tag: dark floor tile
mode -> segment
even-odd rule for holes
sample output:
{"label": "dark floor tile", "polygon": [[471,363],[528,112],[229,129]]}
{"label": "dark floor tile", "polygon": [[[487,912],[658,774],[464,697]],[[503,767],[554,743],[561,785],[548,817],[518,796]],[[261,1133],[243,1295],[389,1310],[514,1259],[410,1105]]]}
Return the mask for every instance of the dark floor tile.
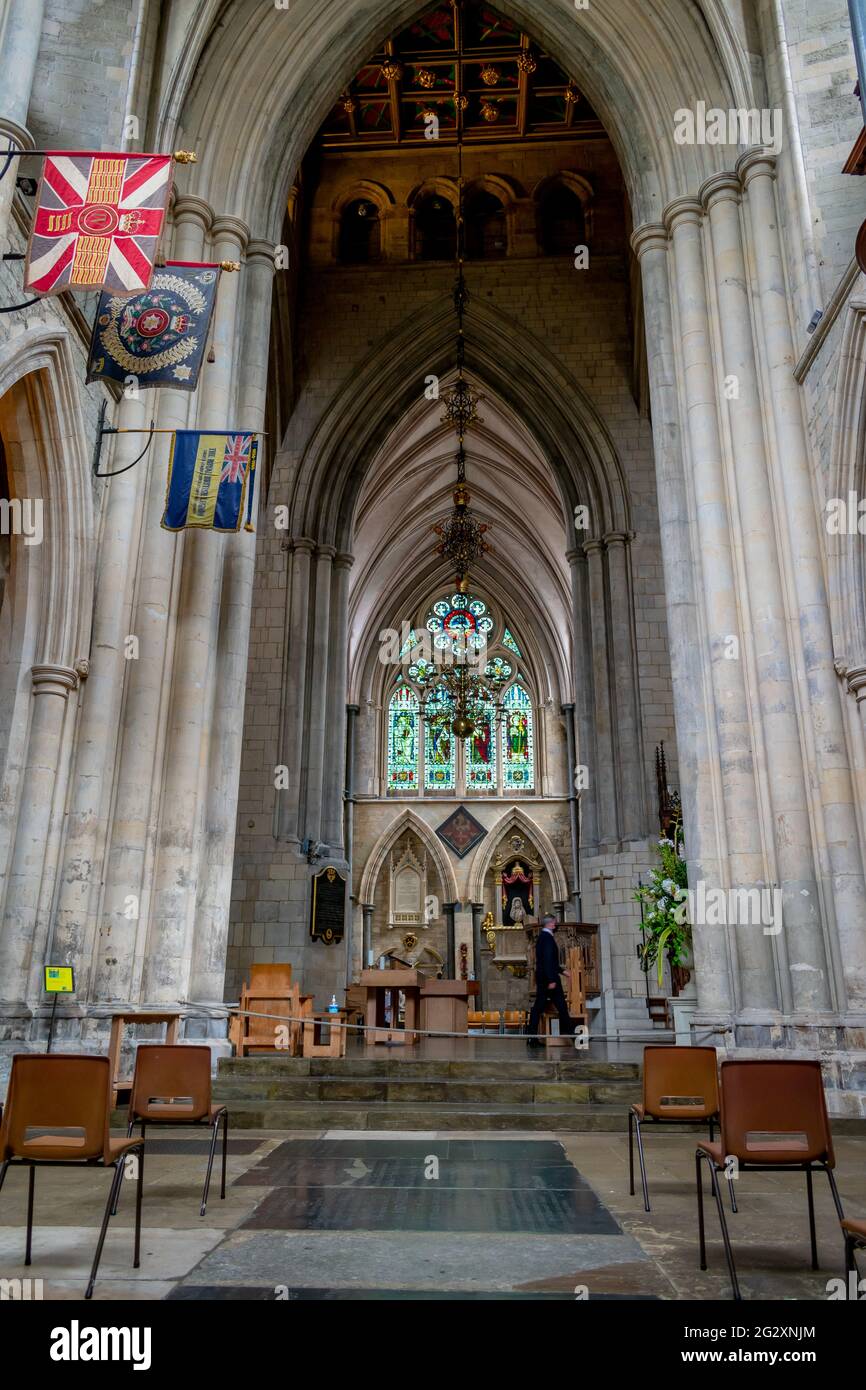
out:
{"label": "dark floor tile", "polygon": [[[145,1136],[147,1153],[176,1156],[185,1155],[194,1156],[199,1154],[208,1155],[212,1141],[208,1138],[193,1138],[189,1139],[153,1137],[147,1132]],[[265,1141],[258,1139],[228,1138],[228,1154],[247,1155],[254,1153]],[[220,1134],[217,1143],[217,1154],[222,1153],[222,1139]]]}
{"label": "dark floor tile", "polygon": [[434,1139],[429,1136],[413,1140],[390,1138],[371,1140],[360,1130],[356,1138],[342,1139],[297,1138],[284,1141],[263,1161],[270,1164],[280,1155],[293,1158],[344,1159],[349,1162],[356,1157],[366,1160],[389,1158],[407,1158],[422,1159],[433,1152],[438,1158],[461,1159],[467,1162],[486,1159],[535,1164],[554,1164],[566,1162],[561,1143],[544,1140],[504,1140]]}
{"label": "dark floor tile", "polygon": [[[333,1187],[362,1189],[411,1187],[426,1189],[432,1180],[426,1176],[425,1154],[410,1158],[387,1157],[380,1160],[295,1158],[278,1152],[237,1178],[234,1184],[264,1187]],[[437,1187],[448,1189],[466,1188],[481,1189],[575,1190],[588,1187],[582,1175],[568,1162],[535,1165],[516,1162],[477,1160],[471,1163],[447,1158],[440,1160]]]}
{"label": "dark floor tile", "polygon": [[276,1188],[269,1192],[240,1229],[266,1230],[377,1231],[454,1233],[503,1233],[619,1235],[622,1229],[589,1188],[567,1191],[536,1191],[432,1190],[430,1184],[426,1189],[328,1189]]}

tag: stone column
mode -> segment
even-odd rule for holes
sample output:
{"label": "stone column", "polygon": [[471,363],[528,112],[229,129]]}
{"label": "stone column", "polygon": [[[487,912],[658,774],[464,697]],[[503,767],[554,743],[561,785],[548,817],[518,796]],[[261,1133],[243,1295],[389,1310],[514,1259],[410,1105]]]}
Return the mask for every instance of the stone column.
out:
{"label": "stone column", "polygon": [[455,915],[457,904],[453,902],[443,903],[443,912],[445,917],[446,931],[446,978],[453,980],[456,976],[455,921]]}
{"label": "stone column", "polygon": [[[159,434],[151,447],[135,598],[128,634],[138,645],[131,658],[124,661],[126,682],[117,760],[117,776],[104,871],[105,883],[93,969],[92,999],[98,1002],[137,1003],[143,959],[144,926],[150,901],[148,879],[151,868],[161,776],[165,708],[171,681],[173,613],[185,538],[162,529],[170,438]],[[183,197],[174,204],[173,259],[200,262],[204,256],[204,238],[213,216],[208,205],[198,198]],[[163,388],[159,391],[158,426],[168,430],[187,428],[192,394]]]}
{"label": "stone column", "polygon": [[[718,414],[718,376],[714,364],[702,245],[703,210],[699,200],[683,198],[666,209],[665,220],[672,236],[680,334],[683,342],[683,380],[690,448],[689,453],[700,564],[705,635],[712,675],[717,747],[722,790],[729,874],[723,882],[750,887],[759,885],[766,876],[762,848],[749,707],[729,508]],[[728,934],[740,984],[739,1004],[746,1009],[778,1007],[771,940],[761,932],[732,930]]]}
{"label": "stone column", "polygon": [[301,818],[301,799],[303,783],[305,738],[306,680],[310,610],[310,572],[315,543],[306,537],[292,541],[290,589],[287,606],[287,619],[285,680],[286,700],[284,711],[284,760],[288,770],[288,786],[281,796],[281,805],[278,820],[279,832],[282,837],[299,842],[303,837]]}
{"label": "stone column", "polygon": [[605,535],[610,611],[610,636],[614,665],[616,767],[618,776],[619,839],[636,840],[646,836],[647,816],[641,721],[639,717],[636,677],[636,660],[629,557],[630,535],[614,531]]}
{"label": "stone column", "polygon": [[[216,677],[216,695],[210,739],[210,761],[202,877],[195,918],[190,995],[192,999],[215,1000],[223,998],[244,724],[244,714],[255,564],[256,534],[243,528],[227,539],[223,576]],[[271,293],[274,270],[274,246],[267,241],[249,242],[240,279],[244,298],[237,414],[229,423],[243,430],[262,430],[264,426],[270,332]],[[253,525],[257,516],[261,498],[258,476],[254,481]]]}
{"label": "stone column", "polygon": [[345,857],[351,875],[354,857],[353,850],[355,790],[355,749],[357,726],[357,719],[360,713],[360,705],[347,705],[345,709],[346,723],[345,754],[345,799],[342,805],[343,839]]}
{"label": "stone column", "polygon": [[[569,789],[569,813],[572,871],[572,898],[577,921],[582,920],[579,808],[579,798],[584,793],[578,793],[574,785],[573,773]],[[573,768],[575,764],[575,708],[573,704],[562,705],[562,713],[565,723],[569,765]]]}
{"label": "stone column", "polygon": [[373,948],[373,925],[374,905],[362,905],[363,925],[362,970],[369,968],[372,964],[371,955]]}
{"label": "stone column", "polygon": [[482,956],[483,945],[481,928],[484,912],[484,903],[471,903],[472,920],[473,968],[474,976],[479,985],[479,992],[473,1007],[478,1010],[483,1009],[483,989]]}
{"label": "stone column", "polygon": [[824,814],[827,849],[848,1006],[858,1009],[866,1008],[866,889],[839,687],[835,668],[828,596],[824,575],[822,543],[815,511],[808,446],[804,426],[801,389],[790,371],[795,358],[774,187],[775,161],[759,150],[742,155],[736,167],[747,193],[752,255],[757,274],[764,353],[768,374],[778,462],[769,480],[777,509],[787,518],[787,544],[791,552],[792,600],[799,616],[800,658],[804,666],[819,791]]}
{"label": "stone column", "polygon": [[573,787],[577,762],[588,769],[590,783],[580,793],[580,839],[583,845],[596,845],[598,840],[594,703],[589,607],[588,602],[588,571],[587,556],[581,548],[567,551],[572,583],[572,607],[574,628],[573,651],[573,689],[575,701],[575,731],[576,739],[575,762],[571,770],[571,782]]}
{"label": "stone column", "polygon": [[[111,765],[119,749],[122,696],[126,668],[132,664],[125,659],[125,638],[130,632],[135,570],[129,558],[142,525],[142,500],[149,470],[145,462],[109,480],[105,506],[91,641],[92,664],[82,696],[64,846],[55,907],[54,950],[56,962],[74,968],[79,999],[89,999],[93,946],[92,900],[99,887],[102,839],[105,834]],[[121,429],[146,430],[150,419],[146,407],[148,393],[141,392],[138,399],[124,397],[118,406],[117,423]],[[118,471],[141,454],[145,433],[118,434],[113,452],[105,449],[112,470]]]}
{"label": "stone column", "polygon": [[612,845],[618,842],[615,771],[608,658],[609,651],[603,541],[593,538],[583,544],[588,563],[588,580],[590,611],[593,688],[595,699],[595,766],[590,766],[589,774],[597,789],[598,838],[601,843]]}
{"label": "stone column", "polygon": [[78,676],[74,670],[63,665],[40,664],[33,666],[31,674],[33,701],[26,765],[20,786],[20,807],[6,893],[5,907],[0,934],[0,986],[4,1014],[15,1013],[28,1018],[29,1011],[25,1003],[32,948],[37,932],[37,917],[43,865],[51,818],[69,692],[77,687]]}
{"label": "stone column", "polygon": [[[736,377],[738,395],[730,400],[728,413],[746,589],[744,610],[751,623],[753,652],[746,658],[754,662],[764,742],[775,868],[782,894],[783,940],[777,938],[793,964],[790,974],[793,1008],[806,1011],[829,1009],[831,999],[815,876],[811,831],[780,564],[776,541],[776,522],[765,451],[764,422],[741,230],[739,180],[729,174],[717,174],[705,183],[700,194],[709,213],[723,358],[722,377]],[[760,924],[737,928],[738,939],[764,931]]]}
{"label": "stone column", "polygon": [[[183,567],[178,601],[171,694],[166,739],[165,776],[143,980],[143,999],[149,1003],[174,1002],[185,995],[190,985],[193,923],[200,877],[209,766],[209,734],[213,717],[222,574],[227,537],[210,531],[190,530],[185,533]],[[239,275],[223,276],[214,316],[213,344],[216,361],[205,368],[199,390],[197,424],[205,428],[230,427],[233,368],[236,358]],[[220,217],[212,226],[213,259],[240,260],[248,235],[245,225],[234,217]]]}
{"label": "stone column", "polygon": [[[7,0],[0,53],[0,71],[3,75],[2,112],[0,116],[0,147],[6,148],[10,145],[33,149],[34,141],[26,126],[44,18],[45,0]],[[18,159],[13,159],[0,186],[0,252],[8,247],[7,235],[19,164]],[[6,160],[0,157],[0,166]]]}
{"label": "stone column", "polygon": [[[680,782],[684,809],[686,850],[691,881],[719,882],[720,852],[713,795],[705,681],[699,638],[696,576],[684,466],[665,228],[658,223],[638,228],[631,239],[642,273],[660,529],[665,580],[666,611],[674,700]],[[726,940],[716,928],[697,928],[693,938],[702,1012],[715,1022],[730,1016],[734,1002],[731,966]]]}
{"label": "stone column", "polygon": [[348,554],[337,554],[334,559],[331,592],[331,627],[327,682],[327,707],[328,717],[324,771],[322,831],[324,841],[329,844],[332,855],[338,857],[344,853],[344,795],[346,784],[346,695],[348,652],[348,604],[349,576],[354,557]]}
{"label": "stone column", "polygon": [[315,594],[312,605],[313,622],[309,641],[311,656],[310,698],[307,711],[306,732],[307,759],[306,766],[306,789],[304,805],[304,837],[315,843],[323,839],[323,789],[326,738],[328,721],[327,689],[329,660],[333,660],[331,649],[331,590],[332,568],[336,552],[332,546],[319,546],[316,551]]}

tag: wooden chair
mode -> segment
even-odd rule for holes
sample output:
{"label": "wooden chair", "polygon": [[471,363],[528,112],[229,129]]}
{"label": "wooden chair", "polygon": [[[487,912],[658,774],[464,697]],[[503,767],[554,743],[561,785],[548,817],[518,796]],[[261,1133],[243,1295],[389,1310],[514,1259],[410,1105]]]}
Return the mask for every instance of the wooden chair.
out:
{"label": "wooden chair", "polygon": [[139,1268],[144,1157],[144,1137],[115,1140],[110,1136],[111,1071],[109,1057],[72,1054],[45,1055],[16,1054],[13,1059],[5,1112],[0,1127],[0,1189],[10,1165],[19,1164],[29,1167],[25,1265],[31,1264],[35,1179],[36,1166],[111,1166],[114,1170],[85,1297],[91,1299],[109,1222],[119,1197],[126,1155],[136,1151],[138,1160],[133,1268]]}
{"label": "wooden chair", "polygon": [[717,1178],[733,1157],[740,1171],[800,1171],[806,1173],[812,1268],[818,1270],[812,1175],[815,1170],[826,1172],[840,1224],[845,1220],[833,1173],[835,1162],[820,1065],[818,1060],[750,1060],[723,1061],[720,1073],[721,1121],[720,1142],[703,1141],[696,1149],[696,1172],[701,1270],[707,1269],[703,1205],[702,1160],[709,1168],[735,1301],[741,1296]]}
{"label": "wooden chair", "polygon": [[213,1131],[199,1216],[205,1215],[220,1119],[223,1123],[221,1199],[225,1199],[228,1123],[228,1112],[226,1106],[214,1105],[211,1098],[211,1050],[206,1046],[143,1044],[138,1047],[128,1114],[128,1135],[132,1135],[135,1126],[140,1124],[143,1143],[147,1124],[165,1125],[209,1125]]}
{"label": "wooden chair", "polygon": [[[630,1106],[628,1117],[630,1194],[634,1196],[634,1134],[636,1130],[645,1211],[651,1211],[641,1128],[642,1123],[650,1120],[655,1124],[685,1124],[708,1123],[710,1142],[714,1136],[714,1124],[719,1114],[719,1100],[716,1050],[711,1047],[646,1046],[644,1050],[643,1067],[643,1100]],[[736,1212],[733,1184],[730,1184],[732,1208]]]}
{"label": "wooden chair", "polygon": [[[279,1018],[288,1019],[299,1012],[291,1005],[299,1003],[299,989],[292,986],[292,968],[290,964],[259,963],[251,966],[249,984],[244,983],[240,993],[239,1005],[241,1012],[234,1017],[228,1033],[238,1057],[277,1050],[277,1030],[280,1026]],[[288,1023],[291,1055],[298,1055],[300,1044],[300,1027]],[[272,1017],[251,1017],[243,1011],[268,1015]]]}

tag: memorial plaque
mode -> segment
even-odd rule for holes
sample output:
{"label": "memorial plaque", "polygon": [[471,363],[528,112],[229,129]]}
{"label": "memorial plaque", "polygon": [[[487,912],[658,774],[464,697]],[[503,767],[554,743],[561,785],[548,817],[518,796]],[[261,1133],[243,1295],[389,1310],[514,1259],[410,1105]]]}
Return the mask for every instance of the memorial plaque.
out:
{"label": "memorial plaque", "polygon": [[346,880],[333,866],[328,866],[313,877],[311,911],[311,935],[314,940],[320,940],[326,944],[334,944],[342,941],[344,935]]}

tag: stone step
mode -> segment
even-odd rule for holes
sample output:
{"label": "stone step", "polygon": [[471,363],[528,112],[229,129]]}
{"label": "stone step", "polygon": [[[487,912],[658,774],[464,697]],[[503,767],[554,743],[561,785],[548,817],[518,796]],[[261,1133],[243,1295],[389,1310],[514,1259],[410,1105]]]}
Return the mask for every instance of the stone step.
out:
{"label": "stone step", "polygon": [[214,1088],[214,1099],[229,1104],[235,1102],[290,1104],[296,1101],[330,1103],[341,1102],[368,1103],[481,1105],[503,1108],[517,1105],[598,1103],[626,1107],[641,1097],[640,1084],[633,1079],[610,1081],[532,1079],[528,1080],[482,1081],[404,1077],[345,1077],[338,1074],[320,1077],[282,1077],[227,1075],[221,1072]]}
{"label": "stone step", "polygon": [[305,1130],[433,1131],[510,1130],[521,1132],[624,1132],[627,1127],[627,1109],[601,1105],[525,1105],[494,1107],[475,1105],[434,1104],[411,1105],[387,1102],[338,1105],[313,1101],[288,1104],[246,1102],[230,1106],[230,1129]]}
{"label": "stone step", "polygon": [[219,1059],[218,1080],[235,1076],[250,1078],[263,1077],[271,1080],[295,1077],[320,1077],[394,1079],[479,1082],[492,1081],[636,1081],[640,1075],[640,1063],[597,1061],[564,1049],[562,1058],[477,1061],[416,1060],[406,1053],[410,1050],[402,1048],[383,1056],[331,1058],[293,1058],[275,1054],[255,1057]]}

